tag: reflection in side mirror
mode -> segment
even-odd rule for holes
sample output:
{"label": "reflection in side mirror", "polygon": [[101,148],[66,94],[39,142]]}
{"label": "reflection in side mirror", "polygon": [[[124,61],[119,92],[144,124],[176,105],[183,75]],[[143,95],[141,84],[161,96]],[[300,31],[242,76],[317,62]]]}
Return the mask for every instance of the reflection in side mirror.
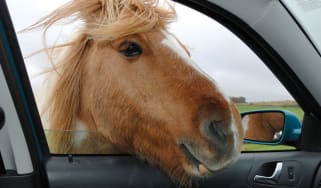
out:
{"label": "reflection in side mirror", "polygon": [[242,122],[245,129],[245,136],[244,143],[267,144],[282,144],[290,142],[294,142],[298,141],[301,134],[301,123],[297,115],[291,112],[284,110],[259,110],[255,111],[245,112],[241,113],[242,118]]}
{"label": "reflection in side mirror", "polygon": [[270,142],[274,142],[279,141],[281,137],[283,132],[284,124],[284,114],[280,112],[260,112],[262,113],[257,113],[247,114],[242,117],[242,122],[245,128],[245,139],[259,141]]}

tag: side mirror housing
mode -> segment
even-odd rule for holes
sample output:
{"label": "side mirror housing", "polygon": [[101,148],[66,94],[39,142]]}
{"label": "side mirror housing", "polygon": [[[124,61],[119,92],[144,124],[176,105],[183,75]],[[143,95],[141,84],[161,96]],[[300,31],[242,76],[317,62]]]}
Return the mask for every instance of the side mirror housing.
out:
{"label": "side mirror housing", "polygon": [[285,110],[256,110],[254,111],[242,112],[241,114],[242,118],[242,122],[245,130],[245,135],[244,142],[247,143],[258,144],[275,145],[294,142],[298,141],[300,137],[301,133],[301,123],[297,115],[289,111]]}

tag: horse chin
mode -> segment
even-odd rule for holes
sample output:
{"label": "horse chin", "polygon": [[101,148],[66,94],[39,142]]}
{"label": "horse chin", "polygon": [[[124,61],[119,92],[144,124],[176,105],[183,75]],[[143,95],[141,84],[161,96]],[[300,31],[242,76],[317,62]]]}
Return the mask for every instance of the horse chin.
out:
{"label": "horse chin", "polygon": [[237,160],[239,155],[237,155],[215,164],[209,165],[204,162],[205,163],[199,162],[201,163],[195,163],[193,164],[189,162],[188,164],[183,166],[186,172],[192,176],[201,178],[204,177],[208,177],[213,175],[223,170],[232,164]]}
{"label": "horse chin", "polygon": [[192,176],[197,177],[207,177],[212,175],[226,168],[232,164],[239,158],[240,152],[240,148],[236,148],[233,145],[230,150],[224,151],[227,153],[221,154],[216,154],[216,155],[211,153],[212,157],[206,157],[206,153],[208,155],[209,151],[203,151],[198,149],[194,149],[194,148],[184,144],[180,144],[180,149],[182,152],[185,159],[185,161],[183,165],[184,170],[189,174]]}

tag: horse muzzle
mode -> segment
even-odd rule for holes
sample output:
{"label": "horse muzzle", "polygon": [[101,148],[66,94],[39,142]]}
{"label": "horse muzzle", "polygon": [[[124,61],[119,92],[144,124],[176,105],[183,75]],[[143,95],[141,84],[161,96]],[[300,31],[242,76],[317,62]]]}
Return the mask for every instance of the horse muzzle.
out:
{"label": "horse muzzle", "polygon": [[240,140],[239,131],[236,126],[233,114],[231,114],[231,110],[228,109],[224,111],[216,111],[216,108],[212,108],[211,106],[207,106],[202,108],[197,121],[199,128],[199,133],[197,137],[191,138],[182,139],[179,145],[179,147],[185,158],[189,162],[189,167],[187,171],[197,176],[206,176],[211,174],[224,168],[235,161],[238,157],[240,152],[240,148],[242,140]]}

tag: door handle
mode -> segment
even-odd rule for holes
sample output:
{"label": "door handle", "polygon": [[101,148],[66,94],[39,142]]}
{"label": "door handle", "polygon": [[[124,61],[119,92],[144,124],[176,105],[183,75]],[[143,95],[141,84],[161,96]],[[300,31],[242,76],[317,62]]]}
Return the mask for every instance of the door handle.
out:
{"label": "door handle", "polygon": [[277,162],[275,169],[272,175],[271,176],[255,175],[254,180],[254,182],[260,183],[271,184],[277,184],[279,181],[282,170],[283,163],[281,162]]}

